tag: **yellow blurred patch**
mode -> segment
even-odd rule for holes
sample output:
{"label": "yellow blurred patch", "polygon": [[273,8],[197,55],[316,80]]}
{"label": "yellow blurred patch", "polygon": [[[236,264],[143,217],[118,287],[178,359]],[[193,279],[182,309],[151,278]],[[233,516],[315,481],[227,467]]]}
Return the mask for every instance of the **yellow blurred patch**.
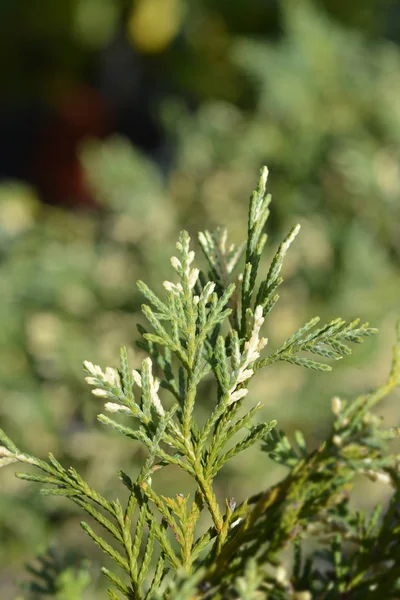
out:
{"label": "yellow blurred patch", "polygon": [[181,25],[183,17],[183,4],[182,0],[135,0],[133,8],[127,26],[130,40],[139,51],[145,53],[157,53],[163,51],[171,42],[177,34]]}
{"label": "yellow blurred patch", "polygon": [[33,225],[40,206],[39,202],[32,188],[22,183],[11,181],[0,184],[0,228],[12,235],[20,234]]}

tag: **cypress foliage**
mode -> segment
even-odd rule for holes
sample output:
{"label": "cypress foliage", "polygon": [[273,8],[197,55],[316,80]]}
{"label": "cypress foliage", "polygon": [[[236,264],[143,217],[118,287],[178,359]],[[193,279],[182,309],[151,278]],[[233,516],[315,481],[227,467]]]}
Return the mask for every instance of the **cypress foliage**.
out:
{"label": "cypress foliage", "polygon": [[[114,570],[103,567],[111,599],[231,599],[306,600],[314,598],[400,598],[399,485],[398,457],[390,450],[390,442],[398,436],[398,429],[385,430],[373,410],[400,382],[400,325],[389,378],[379,389],[350,401],[332,399],[334,422],[330,435],[315,451],[309,451],[302,432],[297,432],[293,443],[273,420],[255,424],[253,419],[262,406],[252,404],[248,386],[259,370],[279,360],[319,371],[331,370],[331,363],[350,354],[352,347],[377,331],[357,319],[347,322],[339,318],[319,327],[317,317],[307,323],[271,352],[262,331],[279,299],[278,290],[283,281],[281,274],[284,258],[301,227],[295,226],[278,248],[267,273],[259,273],[260,258],[267,239],[264,229],[271,199],[266,191],[268,171],[264,167],[249,204],[247,240],[237,247],[228,243],[226,230],[199,233],[199,243],[209,265],[209,273],[199,272],[188,233],[183,230],[176,245],[177,255],[171,258],[173,281],[164,281],[164,293],[158,295],[140,280],[138,286],[145,299],[142,309],[149,328],[140,327],[140,346],[148,353],[141,365],[129,366],[126,349],[122,347],[119,367],[101,367],[85,360],[86,379],[96,397],[104,402],[104,413],[97,415],[100,422],[145,448],[147,455],[135,479],[120,470],[119,479],[128,490],[127,502],[103,497],[72,468],[64,468],[51,453],[46,461],[22,451],[0,429],[0,467],[16,461],[37,468],[34,473],[16,473],[19,478],[40,483],[44,495],[66,496],[86,513],[91,522],[82,521],[82,529],[114,563]],[[269,458],[288,468],[283,481],[237,505],[233,499],[221,503],[216,496],[215,479],[227,461],[256,443]],[[392,499],[385,511],[379,506],[370,516],[351,510],[348,491],[359,474],[393,487]],[[174,466],[193,478],[194,494],[165,497],[154,489],[158,470]],[[211,377],[215,380],[215,406],[203,424],[196,421],[196,403],[201,402],[200,384]],[[291,547],[295,559],[290,573],[282,565],[282,551]],[[319,549],[304,557],[304,540],[314,537]],[[200,532],[199,522],[205,512],[209,515],[209,530]]]}

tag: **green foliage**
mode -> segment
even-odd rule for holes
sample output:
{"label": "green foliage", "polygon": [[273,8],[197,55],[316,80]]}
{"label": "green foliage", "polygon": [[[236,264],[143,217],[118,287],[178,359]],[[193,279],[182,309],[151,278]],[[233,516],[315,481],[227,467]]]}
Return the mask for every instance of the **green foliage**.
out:
{"label": "green foliage", "polygon": [[79,560],[79,557],[72,553],[62,556],[55,549],[50,548],[46,553],[38,556],[36,560],[37,564],[27,565],[27,571],[31,576],[33,580],[23,584],[22,587],[27,594],[27,600],[35,600],[42,597],[50,596],[58,600],[75,600],[82,597],[90,582],[90,576],[87,566],[84,561]]}
{"label": "green foliage", "polygon": [[[165,294],[159,296],[140,280],[137,285],[148,302],[141,307],[152,331],[140,326],[141,346],[148,352],[139,369],[131,369],[126,349],[122,347],[119,368],[102,368],[85,360],[86,380],[95,396],[105,401],[105,412],[129,418],[129,426],[101,412],[97,420],[128,439],[141,444],[147,452],[141,468],[135,478],[120,470],[119,477],[128,492],[126,501],[110,500],[93,488],[73,467],[65,468],[50,453],[48,462],[22,451],[1,429],[0,466],[16,462],[36,467],[42,474],[16,473],[18,478],[43,484],[42,494],[68,497],[98,525],[95,531],[87,522],[80,523],[83,529],[114,565],[102,568],[112,599],[191,598],[312,598],[317,594],[327,598],[361,598],[363,594],[385,593],[387,598],[399,598],[400,568],[398,541],[398,457],[389,450],[388,443],[397,436],[397,428],[387,431],[371,410],[400,382],[400,331],[388,382],[373,392],[346,403],[335,397],[331,404],[336,419],[331,434],[316,450],[309,452],[302,432],[295,435],[296,448],[283,433],[275,434],[276,420],[253,424],[259,405],[248,406],[249,384],[259,369],[280,360],[308,368],[326,370],[327,365],[297,355],[306,351],[333,361],[350,353],[349,343],[358,343],[377,331],[355,320],[348,323],[340,318],[312,332],[316,319],[303,326],[276,350],[262,357],[268,339],[261,337],[261,328],[272,309],[270,297],[282,280],[280,275],[283,259],[299,228],[294,228],[273,257],[265,279],[258,277],[260,258],[266,239],[263,229],[268,216],[267,173],[265,167],[250,201],[247,237],[244,270],[230,281],[239,252],[231,247],[226,251],[226,233],[200,234],[201,245],[216,280],[206,277],[194,264],[189,234],[183,230],[176,245],[178,255],[170,258],[176,281],[164,281]],[[266,454],[290,470],[281,482],[238,504],[232,499],[221,503],[216,493],[215,479],[227,461],[260,441]],[[348,488],[359,474],[394,486],[394,497],[381,520],[377,511],[369,518],[348,508]],[[163,469],[183,471],[193,481],[192,492],[169,497],[158,491],[157,474]],[[203,380],[213,379],[214,405],[205,422],[199,422],[195,408],[201,401]],[[328,566],[324,571],[318,565],[319,553],[309,555],[303,567],[301,545],[312,536],[320,546],[328,541],[328,550],[321,555]],[[281,552],[290,545],[294,547],[296,559],[292,575],[281,566]],[[346,561],[343,540],[355,542],[352,561]],[[207,530],[199,531],[202,515],[208,515]]]}
{"label": "green foliage", "polygon": [[[395,100],[399,92],[399,49],[386,41],[372,41],[330,20],[317,3],[304,0],[293,2],[283,0],[280,4],[282,9],[282,34],[277,40],[265,42],[255,36],[236,36],[232,42],[231,61],[250,85],[254,94],[254,107],[245,110],[238,103],[204,102],[194,116],[170,107],[165,118],[179,141],[173,190],[183,205],[196,198],[196,220],[201,209],[208,221],[219,222],[230,213],[233,228],[238,229],[246,211],[239,199],[254,175],[255,166],[267,163],[274,172],[274,194],[280,201],[274,205],[274,224],[279,223],[278,231],[287,226],[288,215],[307,215],[304,238],[300,243],[299,253],[306,266],[304,275],[313,293],[322,296],[325,305],[338,290],[338,279],[343,286],[339,291],[362,285],[362,274],[346,270],[356,239],[372,236],[371,261],[379,260],[380,249],[391,254],[394,263],[399,266],[399,251],[396,225],[399,215],[400,180],[398,167],[400,120]],[[372,276],[378,280],[380,271],[377,267]]]}
{"label": "green foliage", "polygon": [[[163,188],[162,178],[153,163],[146,160],[122,138],[110,138],[100,146],[93,143],[82,148],[82,159],[100,204],[100,210],[78,213],[42,206],[26,186],[3,185],[0,196],[1,305],[2,336],[0,342],[0,413],[1,426],[18,442],[23,439],[35,454],[43,454],[50,446],[56,455],[72,463],[83,474],[100,472],[103,485],[111,484],[115,469],[103,459],[102,450],[110,447],[121,468],[129,469],[136,457],[126,454],[122,444],[111,444],[98,428],[87,435],[86,425],[93,420],[94,410],[81,375],[80,363],[89,355],[98,363],[110,362],[122,343],[130,346],[133,335],[127,324],[140,306],[133,281],[145,270],[157,280],[166,266],[162,238],[175,235],[174,212]],[[76,514],[74,507],[64,509],[52,508],[26,488],[18,492],[11,479],[0,501],[2,515],[11,515],[0,522],[0,560],[6,574],[13,559],[27,560],[32,548],[42,547],[48,543],[50,521],[68,527]],[[162,221],[155,232],[151,223],[156,216]],[[95,178],[94,173],[100,173],[104,178]]]}
{"label": "green foliage", "polygon": [[[334,376],[288,365],[276,355],[270,368],[262,369],[251,385],[254,413],[240,414],[245,429],[275,417],[286,432],[281,444],[290,444],[280,462],[298,460],[298,441],[292,442],[295,430],[301,427],[310,450],[318,445],[330,427],[325,402],[334,392],[349,397],[376,386],[383,376],[388,340],[398,305],[399,251],[399,90],[399,51],[396,45],[341,26],[339,20],[329,20],[320,3],[281,2],[279,36],[258,35],[258,23],[277,26],[270,16],[272,3],[217,0],[188,8],[177,52],[190,43],[190,55],[171,54],[181,85],[203,100],[195,111],[164,109],[170,123],[168,142],[175,152],[168,169],[144,158],[122,138],[90,143],[81,154],[86,174],[101,210],[78,213],[41,205],[28,188],[18,184],[2,184],[0,191],[0,248],[1,258],[0,423],[18,445],[42,457],[50,447],[61,463],[71,465],[106,497],[113,493],[115,465],[126,473],[136,474],[145,457],[138,443],[131,449],[125,436],[109,436],[101,425],[92,426],[95,411],[78,366],[86,356],[99,365],[113,364],[120,345],[127,345],[130,364],[141,365],[143,347],[150,350],[156,375],[165,366],[160,395],[169,389],[184,394],[184,371],[168,371],[169,360],[157,345],[143,339],[137,356],[132,355],[132,319],[145,326],[145,318],[140,315],[140,296],[132,281],[143,278],[153,290],[166,275],[166,244],[182,226],[193,233],[222,222],[229,226],[229,244],[223,229],[204,234],[206,243],[212,245],[207,253],[217,294],[236,281],[247,205],[244,201],[259,166],[265,162],[273,168],[272,190],[274,197],[268,224],[269,241],[259,262],[255,293],[259,291],[283,232],[299,219],[303,229],[284,265],[285,285],[269,289],[267,301],[273,309],[264,326],[270,342],[261,359],[272,357],[287,339],[316,313],[326,325],[339,314],[351,321],[355,310],[380,326],[382,333],[374,344],[364,344],[349,360],[337,362]],[[2,474],[3,490],[0,499],[0,580],[7,586],[0,596],[11,597],[7,583],[21,577],[14,570],[51,539],[63,539],[68,547],[80,546],[79,529],[74,525],[80,509],[76,503],[50,502],[25,482],[13,481],[13,466]],[[10,89],[29,97],[22,81],[23,39],[42,38],[56,62],[38,84],[48,96],[48,76],[53,81],[52,67],[60,73],[57,56],[70,56],[70,46],[62,42],[72,29],[71,18],[79,25],[75,42],[83,38],[84,12],[91,31],[99,20],[113,27],[105,15],[120,9],[110,0],[101,1],[110,8],[102,12],[93,0],[63,3],[80,7],[76,18],[48,2],[40,12],[11,1],[4,3],[5,16],[15,14],[15,27],[5,27]],[[235,460],[226,462],[215,485],[219,500],[234,494],[240,499],[275,480],[279,472],[259,459],[257,444]],[[185,471],[160,470],[157,481],[164,496],[174,496],[174,486],[186,495],[190,489]],[[213,379],[209,376],[201,382],[194,415],[202,425],[214,407]],[[382,494],[378,485],[366,491],[356,486],[352,506],[376,505]],[[336,16],[344,11],[356,22],[358,2],[327,2]],[[288,359],[312,360],[319,369],[331,361],[307,351],[289,354]],[[89,540],[83,550],[95,566],[100,558]],[[381,410],[388,422],[397,422],[394,404]],[[239,424],[226,450],[241,440]],[[227,317],[237,331],[241,314]],[[363,16],[375,0],[363,1]],[[16,37],[12,32],[22,24],[24,34]],[[79,70],[78,60],[62,62]],[[227,307],[235,306],[235,291]],[[22,65],[17,79],[14,64]],[[169,69],[163,59],[163,76]],[[240,485],[245,472],[247,485]],[[201,519],[200,531],[208,525]],[[252,309],[260,302],[253,297]]]}

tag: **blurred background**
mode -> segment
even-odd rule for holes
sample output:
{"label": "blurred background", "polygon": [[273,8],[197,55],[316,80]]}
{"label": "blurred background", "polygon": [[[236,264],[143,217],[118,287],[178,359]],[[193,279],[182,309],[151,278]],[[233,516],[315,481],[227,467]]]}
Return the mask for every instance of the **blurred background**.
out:
{"label": "blurred background", "polygon": [[[269,166],[273,201],[268,225],[269,247],[264,267],[291,225],[300,222],[303,228],[287,259],[282,297],[264,329],[272,348],[313,315],[323,319],[360,317],[381,328],[379,337],[368,341],[330,374],[305,372],[293,365],[271,366],[252,386],[251,399],[265,403],[262,419],[276,418],[289,435],[298,427],[304,430],[311,449],[323,438],[330,425],[330,399],[334,393],[349,397],[378,385],[388,372],[400,291],[400,1],[384,0],[206,0],[0,0],[1,77],[0,116],[0,424],[20,446],[42,457],[50,450],[66,465],[72,464],[102,492],[124,497],[115,470],[133,471],[143,458],[141,449],[104,431],[94,418],[102,407],[85,386],[81,364],[85,358],[104,366],[117,366],[119,346],[128,345],[133,368],[142,358],[134,346],[141,301],[134,282],[140,277],[160,292],[179,229],[185,227],[194,237],[199,229],[227,224],[234,242],[245,236],[248,199],[263,163]],[[30,577],[23,567],[52,544],[56,549],[47,561],[54,573],[80,561],[77,550],[89,558],[91,579],[64,570],[64,580],[76,585],[76,598],[94,599],[104,588],[96,572],[104,559],[79,528],[80,511],[65,499],[42,499],[35,485],[16,480],[12,468],[1,470],[0,519],[0,598],[35,600],[46,596],[38,591],[18,591],[18,584]],[[257,449],[247,452],[227,467],[217,485],[220,498],[234,496],[239,501],[282,475]],[[159,484],[166,495],[189,490],[187,480],[161,472]],[[379,484],[364,485],[358,504],[365,507],[385,497]],[[380,409],[389,425],[400,425],[395,397]],[[64,597],[44,581],[47,596]],[[201,413],[210,409],[211,401],[198,408]]]}

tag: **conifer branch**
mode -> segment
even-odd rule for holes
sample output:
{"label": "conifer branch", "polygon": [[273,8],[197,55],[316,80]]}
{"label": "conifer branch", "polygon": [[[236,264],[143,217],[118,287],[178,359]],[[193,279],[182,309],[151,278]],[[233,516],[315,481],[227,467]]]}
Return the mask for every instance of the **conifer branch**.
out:
{"label": "conifer branch", "polygon": [[[104,567],[101,571],[111,585],[108,598],[116,600],[119,594],[131,600],[178,600],[244,597],[271,600],[299,600],[298,589],[317,590],[312,568],[314,558],[302,560],[301,541],[312,529],[330,538],[330,549],[325,556],[335,575],[317,583],[320,591],[348,595],[352,600],[373,592],[378,585],[390,596],[400,580],[399,568],[388,565],[389,552],[379,562],[382,572],[373,570],[367,554],[386,546],[400,564],[398,499],[400,458],[390,453],[387,446],[398,434],[397,427],[385,431],[371,409],[400,383],[400,324],[389,380],[377,390],[348,403],[334,397],[331,405],[335,418],[330,437],[311,453],[302,432],[295,432],[293,442],[284,432],[276,430],[276,421],[253,422],[263,405],[248,400],[249,384],[260,368],[279,361],[324,371],[332,367],[309,356],[335,361],[351,354],[350,346],[377,332],[367,324],[338,318],[317,329],[318,318],[311,319],[268,356],[264,355],[267,340],[262,333],[266,320],[277,300],[285,255],[300,230],[298,225],[291,230],[278,249],[266,274],[259,284],[259,262],[268,236],[264,233],[271,198],[266,191],[268,170],[263,168],[258,185],[250,200],[247,241],[238,247],[227,243],[226,229],[201,233],[198,240],[210,267],[209,279],[199,272],[187,232],[181,232],[171,264],[175,281],[164,280],[164,292],[157,294],[141,281],[137,284],[147,303],[142,308],[150,329],[139,327],[140,345],[149,356],[132,370],[125,347],[121,349],[119,367],[102,368],[86,360],[84,364],[87,384],[91,385],[93,395],[104,402],[104,412],[97,415],[100,422],[146,450],[146,456],[136,479],[119,470],[118,477],[129,493],[126,503],[108,499],[91,487],[73,467],[65,468],[50,454],[47,462],[23,452],[0,429],[0,467],[17,461],[36,468],[40,473],[17,473],[18,478],[43,484],[42,494],[65,496],[81,508],[109,536],[105,540],[89,523],[81,522],[85,532],[119,568],[118,575]],[[234,499],[219,503],[214,478],[227,462],[256,443],[268,457],[289,469],[283,481],[236,506]],[[359,517],[358,522],[346,505],[347,486],[359,475],[391,485],[396,491],[387,513],[380,520],[378,510],[370,519]],[[175,466],[192,478],[194,491],[187,495],[163,496],[153,484],[158,470]],[[199,386],[206,377],[215,379],[215,403],[204,423],[197,423],[195,407],[199,399]],[[295,562],[291,580],[271,571],[278,566],[281,549],[295,542]],[[360,547],[351,565],[342,560],[341,530]],[[204,514],[209,518],[209,530],[199,533],[199,525]],[[233,275],[245,253],[243,275]],[[164,397],[167,390],[175,403],[167,410]]]}

